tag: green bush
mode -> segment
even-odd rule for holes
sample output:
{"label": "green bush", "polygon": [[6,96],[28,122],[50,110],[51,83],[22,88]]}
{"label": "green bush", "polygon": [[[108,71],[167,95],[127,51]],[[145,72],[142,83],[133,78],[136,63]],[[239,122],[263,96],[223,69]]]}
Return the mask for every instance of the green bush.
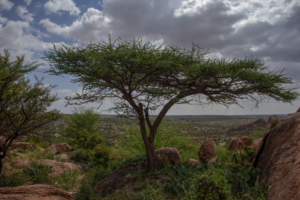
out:
{"label": "green bush", "polygon": [[279,122],[280,121],[276,120],[274,121],[273,121],[270,127],[270,129],[273,129]]}
{"label": "green bush", "polygon": [[29,180],[30,181],[34,184],[41,184],[50,183],[51,181],[49,175],[50,172],[53,168],[53,166],[44,165],[36,162],[32,162],[31,167],[29,167],[23,170],[23,172]]}
{"label": "green bush", "polygon": [[26,181],[25,175],[21,172],[11,173],[6,173],[7,171],[8,170],[4,167],[3,166],[2,173],[0,173],[0,187],[14,187],[23,185]]}
{"label": "green bush", "polygon": [[[97,141],[102,139],[96,137],[94,134],[99,134],[99,130],[101,127],[100,122],[99,124],[100,115],[91,108],[86,108],[81,106],[81,107],[73,109],[72,113],[67,121],[67,128],[63,131],[62,135],[66,138],[68,143],[75,148],[86,148],[85,146],[89,139],[90,138],[97,139]],[[93,143],[90,139],[89,147],[91,144],[91,149],[93,149]]]}

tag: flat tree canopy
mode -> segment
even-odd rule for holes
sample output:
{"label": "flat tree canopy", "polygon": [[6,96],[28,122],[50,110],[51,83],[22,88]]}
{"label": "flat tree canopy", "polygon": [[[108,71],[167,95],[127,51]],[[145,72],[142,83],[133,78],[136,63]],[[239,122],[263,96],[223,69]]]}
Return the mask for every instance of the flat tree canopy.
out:
{"label": "flat tree canopy", "polygon": [[9,60],[10,55],[6,49],[4,56],[0,55],[0,130],[0,173],[2,168],[2,159],[6,156],[6,152],[15,138],[33,133],[35,129],[39,128],[50,122],[62,118],[58,110],[49,110],[50,104],[58,99],[56,95],[51,95],[51,90],[54,86],[45,86],[38,78],[35,84],[31,85],[29,79],[24,78],[24,75],[34,70],[41,65],[33,63],[27,65],[23,65],[24,60],[24,56],[18,57],[14,62]]}
{"label": "flat tree canopy", "polygon": [[[168,111],[174,104],[195,102],[201,104],[209,104],[213,103],[225,105],[239,104],[239,100],[250,98],[254,100],[257,106],[262,98],[272,98],[278,101],[289,102],[296,99],[299,94],[283,87],[283,84],[292,83],[291,79],[286,77],[280,72],[269,71],[258,59],[251,58],[226,60],[214,59],[207,59],[207,52],[194,43],[191,50],[183,49],[177,46],[158,47],[148,42],[144,44],[140,38],[129,42],[119,39],[112,42],[110,38],[108,42],[104,42],[97,44],[92,43],[83,48],[62,46],[61,48],[54,48],[45,53],[44,59],[48,61],[52,68],[46,72],[56,75],[68,74],[73,76],[72,82],[83,84],[82,93],[74,97],[66,97],[68,104],[77,104],[96,103],[101,105],[105,99],[112,99],[115,105],[111,110],[121,115],[134,115],[139,119],[141,134],[145,144],[149,171],[155,168],[155,156],[153,144],[157,128]],[[154,121],[150,121],[148,112],[158,110],[158,115]],[[147,133],[146,125],[151,130]],[[206,97],[205,101],[201,96]]]}

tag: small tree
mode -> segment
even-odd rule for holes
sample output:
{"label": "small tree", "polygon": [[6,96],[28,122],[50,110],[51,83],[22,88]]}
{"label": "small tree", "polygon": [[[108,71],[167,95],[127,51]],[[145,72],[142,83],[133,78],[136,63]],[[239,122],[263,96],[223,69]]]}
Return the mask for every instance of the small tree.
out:
{"label": "small tree", "polygon": [[24,77],[25,74],[34,70],[41,65],[33,63],[26,65],[21,65],[24,61],[24,56],[20,57],[17,57],[16,61],[11,62],[9,59],[10,53],[5,49],[5,56],[0,55],[0,72],[1,70],[0,78],[0,136],[2,136],[0,144],[0,173],[2,168],[2,160],[6,155],[7,150],[11,144],[18,136],[25,135],[44,125],[61,117],[58,110],[48,110],[51,103],[57,100],[57,96],[49,94],[54,86],[45,86],[41,81],[36,78],[37,82],[31,86],[29,80]]}
{"label": "small tree", "polygon": [[97,135],[101,126],[99,122],[100,117],[99,113],[95,112],[92,108],[86,108],[81,106],[81,107],[73,109],[72,113],[67,121],[67,127],[64,131],[63,136],[67,138],[69,143],[73,146],[78,148],[82,148],[93,149],[97,146],[96,142],[100,143],[100,140],[104,140],[99,136]]}
{"label": "small tree", "polygon": [[[159,125],[167,112],[173,105],[181,103],[191,103],[195,101],[202,105],[214,103],[228,106],[234,104],[239,104],[238,100],[250,98],[256,101],[256,107],[259,102],[255,95],[268,98],[273,98],[278,101],[289,102],[297,98],[298,94],[282,87],[282,84],[292,83],[290,79],[277,72],[269,72],[258,59],[247,58],[243,60],[236,59],[232,60],[206,59],[207,51],[203,51],[199,46],[194,44],[191,50],[182,49],[176,46],[169,46],[165,48],[157,47],[149,42],[144,44],[139,39],[128,42],[119,39],[113,42],[109,39],[109,43],[89,44],[83,48],[62,46],[60,49],[55,47],[45,54],[45,58],[52,66],[48,72],[55,75],[68,74],[76,77],[72,81],[83,85],[82,93],[74,97],[66,97],[68,104],[101,103],[108,98],[113,99],[116,106],[110,109],[118,114],[128,116],[133,115],[138,118],[142,137],[145,145],[149,172],[155,168],[155,150],[153,144]],[[149,117],[149,111],[160,110],[155,120],[151,121]],[[200,95],[207,97],[205,102]],[[147,133],[146,125],[151,130]]]}

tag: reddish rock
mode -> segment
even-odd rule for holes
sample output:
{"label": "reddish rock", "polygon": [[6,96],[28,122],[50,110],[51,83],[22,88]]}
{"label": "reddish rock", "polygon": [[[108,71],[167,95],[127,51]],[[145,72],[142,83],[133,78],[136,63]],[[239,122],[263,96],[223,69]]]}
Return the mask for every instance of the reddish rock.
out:
{"label": "reddish rock", "polygon": [[268,195],[268,200],[296,200],[300,199],[300,136],[300,113],[298,112],[288,116],[282,120],[271,130],[265,134],[252,162],[253,166],[258,168],[266,172],[260,176],[260,183],[264,182],[271,185],[271,189]]}
{"label": "reddish rock", "polygon": [[[40,164],[46,165],[53,166],[52,173],[51,171],[51,176],[57,177],[61,176],[64,172],[75,172],[73,171],[79,168],[75,165],[75,164],[67,162],[59,162],[52,160],[44,159],[38,162],[42,163]],[[16,167],[27,167],[31,166],[31,162],[29,158],[23,158],[21,159],[16,159],[11,162],[11,166]]]}
{"label": "reddish rock", "polygon": [[233,150],[232,151],[243,149],[245,145],[244,145],[243,141],[239,138],[236,138],[232,140],[230,144],[229,150]]}
{"label": "reddish rock", "polygon": [[36,149],[37,146],[36,145],[32,143],[24,142],[13,141],[10,146],[10,149],[15,149],[19,148],[24,149]]}
{"label": "reddish rock", "polygon": [[194,159],[191,158],[187,160],[187,162],[191,165],[200,165],[201,163],[201,162],[195,159]]}
{"label": "reddish rock", "polygon": [[56,186],[42,184],[38,184],[36,185],[30,185],[14,187],[4,187],[0,188],[0,199],[3,200],[73,200],[75,199],[72,195],[60,188]]}
{"label": "reddish rock", "polygon": [[62,143],[58,144],[53,144],[49,147],[46,149],[44,150],[47,151],[51,151],[57,154],[63,152],[67,152],[74,151],[73,147],[72,147],[65,143]]}
{"label": "reddish rock", "polygon": [[180,153],[178,150],[178,149],[170,147],[163,147],[156,150],[155,149],[156,161],[156,169],[162,169],[164,165],[165,162],[167,162],[172,165],[181,163],[182,162],[182,158]]}
{"label": "reddish rock", "polygon": [[260,144],[263,139],[264,138],[259,138],[261,139],[258,139],[254,141],[253,142],[251,146],[257,148],[258,148]]}
{"label": "reddish rock", "polygon": [[297,111],[295,112],[300,112],[300,106]]}
{"label": "reddish rock", "polygon": [[217,157],[217,155],[215,149],[214,142],[212,138],[209,138],[203,142],[200,147],[198,152],[199,160],[201,163],[214,162],[216,161]]}
{"label": "reddish rock", "polygon": [[271,115],[268,119],[266,126],[267,130],[268,129],[270,128],[273,121],[278,121],[278,119],[276,115]]}
{"label": "reddish rock", "polygon": [[251,146],[252,144],[252,140],[248,137],[242,137],[241,139],[245,146]]}

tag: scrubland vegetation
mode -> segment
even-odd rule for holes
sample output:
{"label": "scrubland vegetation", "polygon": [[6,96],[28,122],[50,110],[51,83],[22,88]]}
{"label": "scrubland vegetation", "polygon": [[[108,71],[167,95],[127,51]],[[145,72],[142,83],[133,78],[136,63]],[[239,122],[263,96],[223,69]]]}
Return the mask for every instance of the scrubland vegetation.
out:
{"label": "scrubland vegetation", "polygon": [[[132,120],[124,119],[122,124],[120,118],[114,117],[101,116],[92,109],[80,107],[74,110],[73,114],[61,119],[60,125],[45,132],[45,126],[40,131],[40,136],[28,136],[21,140],[35,144],[39,147],[34,150],[21,150],[8,152],[11,159],[23,157],[29,157],[32,163],[31,167],[23,168],[17,172],[6,173],[6,168],[0,177],[1,187],[9,187],[21,185],[43,183],[56,185],[66,190],[76,193],[76,199],[103,199],[94,192],[95,186],[109,174],[129,163],[134,163],[146,158],[145,151],[139,128]],[[206,137],[213,136],[216,143],[221,145],[215,146],[218,157],[217,163],[211,164],[202,164],[198,166],[189,165],[186,161],[190,158],[198,159],[199,142],[193,133],[184,133],[187,125],[182,119],[166,119],[159,128],[154,144],[156,149],[162,147],[176,147],[182,155],[183,161],[182,165],[167,165],[162,169],[147,173],[145,165],[140,164],[139,169],[132,177],[131,181],[121,189],[108,195],[107,199],[226,199],[265,199],[271,186],[265,185],[258,186],[258,177],[262,172],[258,169],[254,169],[248,162],[255,150],[249,146],[239,153],[233,153],[228,150],[231,139],[218,134],[207,135],[199,130],[198,134],[203,141]],[[74,171],[74,173],[66,172],[59,178],[50,177],[51,166],[45,165],[40,161],[44,159],[57,159],[54,153],[50,152],[45,153],[41,148],[45,149],[50,146],[49,138],[51,142],[65,142],[74,147],[80,156],[72,158],[74,163],[80,162],[88,164],[90,168],[87,172]],[[110,138],[108,133],[102,132],[104,122],[108,117],[111,124],[115,118],[117,123],[111,125],[119,128],[120,132],[113,134],[118,141],[107,144],[105,140]],[[262,137],[267,130],[262,127],[249,134],[250,139],[257,139]],[[219,118],[215,117],[205,121],[210,125],[220,123]],[[257,118],[246,118],[240,118],[240,124],[251,122]],[[223,123],[233,126],[228,121],[239,121],[238,119],[223,119]],[[54,136],[55,131],[59,133],[59,138]],[[85,118],[94,123],[85,123]]]}

